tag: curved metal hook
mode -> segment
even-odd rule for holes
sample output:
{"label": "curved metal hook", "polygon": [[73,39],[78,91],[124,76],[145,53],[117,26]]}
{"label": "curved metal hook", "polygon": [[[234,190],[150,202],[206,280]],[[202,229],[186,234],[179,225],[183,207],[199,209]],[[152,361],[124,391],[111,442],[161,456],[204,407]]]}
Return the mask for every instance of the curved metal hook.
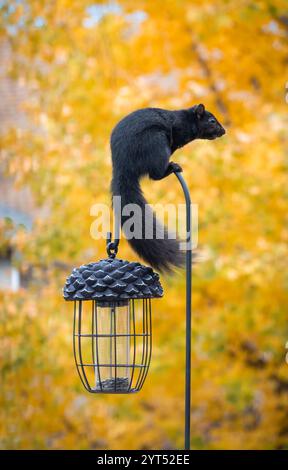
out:
{"label": "curved metal hook", "polygon": [[191,214],[191,201],[189,189],[180,171],[174,171],[174,172],[182,187],[186,204],[186,233],[188,246],[186,248],[186,356],[185,361],[186,365],[185,380],[185,450],[190,450],[190,431],[191,425],[190,421],[191,399],[191,339],[192,317],[192,239],[191,227],[192,225]]}
{"label": "curved metal hook", "polygon": [[112,239],[112,234],[111,232],[107,232],[106,241],[106,250],[109,257],[114,258],[116,257],[120,240],[119,238],[115,238],[113,242]]}

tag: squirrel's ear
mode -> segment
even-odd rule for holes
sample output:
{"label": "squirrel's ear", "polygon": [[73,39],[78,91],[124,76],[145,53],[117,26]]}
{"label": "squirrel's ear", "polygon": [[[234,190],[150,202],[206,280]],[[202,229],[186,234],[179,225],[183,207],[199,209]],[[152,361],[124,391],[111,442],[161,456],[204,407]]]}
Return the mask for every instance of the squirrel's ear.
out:
{"label": "squirrel's ear", "polygon": [[196,106],[196,114],[198,118],[202,118],[204,114],[205,110],[205,106],[202,104],[200,104]]}

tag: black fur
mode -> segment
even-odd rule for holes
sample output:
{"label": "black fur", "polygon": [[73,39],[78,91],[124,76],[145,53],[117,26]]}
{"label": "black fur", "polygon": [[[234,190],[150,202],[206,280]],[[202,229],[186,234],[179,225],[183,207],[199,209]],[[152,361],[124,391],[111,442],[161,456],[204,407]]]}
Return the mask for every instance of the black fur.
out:
{"label": "black fur", "polygon": [[[152,180],[159,180],[164,178],[181,167],[169,160],[175,150],[196,139],[214,139],[223,135],[225,130],[213,115],[205,110],[205,106],[201,104],[185,110],[172,111],[156,108],[141,109],[131,113],[118,123],[111,134],[111,145],[113,169],[113,176],[111,186],[112,196],[120,195],[122,207],[130,203],[138,204],[142,210],[142,239],[133,238],[128,241],[137,254],[152,266],[161,271],[169,271],[174,267],[181,266],[184,261],[184,253],[180,251],[178,238],[168,238],[168,232],[164,227],[164,239],[156,239],[156,228],[160,226],[152,210],[148,208],[150,216],[153,217],[153,239],[144,239],[144,208],[147,203],[142,193],[139,183],[140,178],[147,174]],[[130,217],[121,215],[121,225]]]}

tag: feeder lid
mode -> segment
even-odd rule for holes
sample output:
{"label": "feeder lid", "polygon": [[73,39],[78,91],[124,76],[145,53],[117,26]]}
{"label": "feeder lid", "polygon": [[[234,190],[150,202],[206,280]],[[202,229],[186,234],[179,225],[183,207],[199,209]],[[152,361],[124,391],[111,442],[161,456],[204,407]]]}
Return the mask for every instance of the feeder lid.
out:
{"label": "feeder lid", "polygon": [[158,274],[154,272],[152,268],[144,266],[137,262],[129,262],[124,260],[112,258],[107,258],[94,263],[83,265],[78,268],[74,268],[71,274],[67,279],[63,291],[64,299],[73,301],[80,300],[115,301],[129,299],[155,298],[163,296],[163,289],[160,282]]}

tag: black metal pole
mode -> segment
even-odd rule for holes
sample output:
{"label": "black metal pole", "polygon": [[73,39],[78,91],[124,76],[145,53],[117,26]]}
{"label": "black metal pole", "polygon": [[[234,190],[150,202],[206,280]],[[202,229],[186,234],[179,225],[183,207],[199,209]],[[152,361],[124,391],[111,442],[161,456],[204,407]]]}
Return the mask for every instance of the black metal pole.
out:
{"label": "black metal pole", "polygon": [[185,369],[186,367],[185,378],[185,450],[190,450],[190,427],[191,391],[191,335],[192,317],[191,313],[192,297],[192,243],[191,220],[191,200],[188,187],[181,173],[176,171],[175,173],[182,187],[184,193],[186,204],[186,243],[187,241],[186,250],[186,362]]}

